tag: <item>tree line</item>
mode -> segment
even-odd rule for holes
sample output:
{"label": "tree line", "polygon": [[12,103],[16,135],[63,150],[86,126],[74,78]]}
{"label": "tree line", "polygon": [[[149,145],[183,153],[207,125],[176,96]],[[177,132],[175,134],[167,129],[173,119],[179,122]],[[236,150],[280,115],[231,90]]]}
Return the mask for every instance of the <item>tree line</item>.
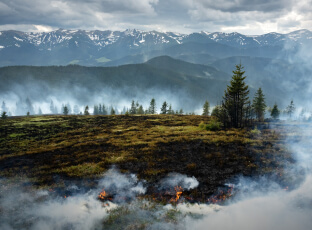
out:
{"label": "tree line", "polygon": [[[257,90],[252,101],[249,98],[249,87],[245,82],[246,76],[244,76],[243,66],[240,64],[235,66],[236,68],[233,72],[232,78],[224,93],[221,104],[214,107],[211,115],[216,117],[221,123],[222,121],[224,127],[228,127],[241,128],[251,125],[254,120],[263,121],[267,109],[270,113],[270,116],[275,120],[279,118],[281,112],[278,107],[276,103],[274,105],[272,109],[267,107],[265,101],[265,97],[263,92],[261,88]],[[291,100],[290,105],[287,106],[285,112],[291,119],[295,111],[295,106],[293,100]],[[207,101],[203,107],[203,114],[207,115]]]}
{"label": "tree line", "polygon": [[[119,110],[113,106],[106,106],[104,103],[93,106],[93,112],[91,112],[92,109],[87,105],[83,107],[83,111],[77,104],[72,107],[70,103],[63,104],[59,109],[51,99],[49,110],[50,110],[47,114],[55,115],[59,114],[68,115],[72,114],[77,115],[112,115],[123,114],[127,115],[140,114],[157,114],[156,99],[152,98],[147,108],[144,108],[142,104],[137,101],[136,103],[133,99],[129,108],[125,107],[121,110]],[[30,99],[27,97],[24,103],[20,101],[16,104],[16,110],[18,114],[31,115],[42,115],[43,113],[41,107],[38,107],[36,114],[33,104]],[[164,100],[160,108],[160,114],[177,114],[184,115],[184,111],[181,107],[179,110],[174,110],[171,104]],[[11,114],[4,100],[1,107],[1,111],[4,118]],[[196,113],[192,112],[191,115]]]}
{"label": "tree line", "polygon": [[[225,128],[229,127],[240,128],[251,125],[254,120],[263,121],[267,110],[270,114],[271,118],[278,119],[281,113],[283,113],[291,118],[295,111],[295,107],[293,99],[284,111],[281,111],[276,103],[274,104],[273,108],[268,108],[265,102],[265,96],[261,88],[258,89],[255,94],[252,101],[249,98],[249,87],[245,82],[246,76],[244,76],[243,66],[240,64],[235,66],[232,78],[224,93],[221,103],[213,108],[211,115],[217,118],[222,123]],[[70,114],[85,115],[109,115],[124,114],[128,115],[139,114],[157,114],[156,100],[152,98],[147,108],[145,108],[137,101],[136,103],[133,99],[129,108],[124,107],[120,112],[116,107],[111,106],[107,106],[104,104],[93,105],[93,112],[92,114],[88,105],[86,105],[82,112],[77,104],[72,109],[72,107],[69,103],[63,104],[59,111],[52,99],[50,105],[50,114],[62,114],[66,115]],[[34,115],[35,111],[31,101],[28,96],[25,101],[16,103],[16,109],[19,114]],[[184,114],[183,109],[174,110],[171,104],[164,100],[160,108],[160,114]],[[206,100],[203,106],[203,110],[202,115],[206,116],[210,115],[210,105],[208,100]],[[5,118],[10,114],[4,100],[1,107],[1,117]],[[43,114],[39,106],[37,115]],[[301,116],[305,113],[303,110]],[[188,114],[195,114],[194,112]]]}

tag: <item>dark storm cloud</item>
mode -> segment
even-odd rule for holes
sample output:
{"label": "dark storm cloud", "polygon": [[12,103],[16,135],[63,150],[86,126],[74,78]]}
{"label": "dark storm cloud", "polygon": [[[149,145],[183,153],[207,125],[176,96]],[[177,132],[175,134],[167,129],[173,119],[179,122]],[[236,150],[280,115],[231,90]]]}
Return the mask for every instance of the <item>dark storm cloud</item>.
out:
{"label": "dark storm cloud", "polygon": [[0,0],[0,24],[4,25],[9,24],[35,24],[52,26],[57,27],[88,27],[94,25],[99,25],[104,21],[117,22],[133,15],[143,15],[150,16],[155,15],[155,13],[152,5],[158,2],[155,0],[144,0],[140,1],[130,0],[107,0],[103,1],[99,0],[77,1],[72,0],[62,1],[34,0],[30,1],[20,0]]}
{"label": "dark storm cloud", "polygon": [[35,25],[40,25],[40,29],[48,28],[53,29],[59,28],[72,29],[98,29],[103,30],[107,29],[118,30],[123,30],[129,28],[133,28],[149,30],[173,31],[186,33],[203,30],[214,31],[222,31],[235,30],[239,32],[252,33],[255,31],[261,33],[269,31],[286,32],[286,25],[293,25],[290,29],[310,28],[312,26],[311,13],[311,0],[279,0],[275,1],[263,0],[222,0],[218,1],[210,0],[106,0],[57,0],[53,1],[45,0],[0,0],[0,30],[25,28],[29,30],[33,30]]}
{"label": "dark storm cloud", "polygon": [[229,12],[250,11],[271,12],[282,11],[280,10],[290,9],[292,6],[294,2],[293,0],[277,0],[273,1],[269,0],[234,0],[236,1],[230,0],[221,0],[217,1],[211,0],[195,0],[196,3],[204,7],[204,8],[208,8],[218,10],[225,12]]}

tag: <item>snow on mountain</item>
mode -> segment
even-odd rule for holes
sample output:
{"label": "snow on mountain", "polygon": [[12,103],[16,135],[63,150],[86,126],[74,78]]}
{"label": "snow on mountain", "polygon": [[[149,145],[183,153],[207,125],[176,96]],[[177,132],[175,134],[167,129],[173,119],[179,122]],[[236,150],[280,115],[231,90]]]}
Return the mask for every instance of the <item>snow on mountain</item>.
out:
{"label": "snow on mountain", "polygon": [[237,47],[250,47],[273,46],[283,46],[287,42],[300,42],[310,40],[312,39],[312,32],[308,30],[298,30],[300,31],[295,31],[288,34],[270,33],[259,35],[252,36],[248,35],[244,35],[236,32],[230,33],[226,33],[220,32],[210,33],[204,31],[200,33],[207,35],[211,39],[219,43]]}
{"label": "snow on mountain", "polygon": [[[132,63],[131,58],[136,55],[135,63],[145,60],[144,54],[148,54],[152,57],[157,54],[160,55],[171,55],[191,60],[200,60],[197,54],[206,55],[200,57],[202,63],[210,62],[212,57],[226,57],[239,54],[253,55],[254,48],[269,47],[266,51],[258,54],[267,57],[274,57],[275,50],[279,50],[283,47],[295,47],[300,44],[312,42],[312,32],[308,30],[295,31],[288,34],[271,33],[255,36],[245,35],[235,32],[231,33],[215,32],[212,33],[203,31],[199,33],[184,34],[171,32],[145,31],[130,29],[124,31],[98,30],[89,31],[83,30],[71,30],[59,29],[51,32],[23,32],[10,30],[8,31],[0,31],[0,66],[13,65],[65,65],[73,63],[78,63],[82,65],[95,65],[99,64],[106,65],[107,61],[112,65],[116,64]],[[185,43],[181,50],[177,47]],[[271,46],[276,48],[271,50]],[[241,50],[247,50],[245,53]]]}
{"label": "snow on mountain", "polygon": [[312,32],[308,30],[297,30],[299,31],[295,31],[288,34],[287,37],[290,40],[292,40],[296,42],[302,43],[308,40],[312,40]]}
{"label": "snow on mountain", "polygon": [[[60,29],[55,31],[49,32],[32,32],[24,33],[16,31],[4,31],[0,32],[0,46],[4,39],[5,40],[13,39],[20,42],[27,42],[35,46],[40,46],[47,49],[53,47],[61,45],[65,46],[69,46],[69,41],[78,42],[82,40],[86,43],[88,43],[95,46],[104,47],[111,45],[117,42],[128,40],[132,40],[131,44],[135,44],[138,46],[142,46],[147,42],[155,44],[167,44],[172,43],[177,44],[181,44],[184,36],[183,34],[171,33],[172,32],[164,33],[153,31],[147,32],[134,29],[121,32],[119,31],[101,31],[67,30]],[[20,34],[18,37],[16,33]]]}
{"label": "snow on mountain", "polygon": [[257,46],[257,44],[254,40],[247,36],[236,32],[230,33],[214,32],[216,33],[207,33],[207,32],[203,34],[205,34],[211,39],[219,43],[225,44],[227,45],[240,47],[253,46]]}
{"label": "snow on mountain", "polygon": [[[92,46],[105,47],[120,42],[124,42],[128,44],[128,46],[135,46],[139,47],[148,44],[152,44],[156,45],[161,44],[166,44],[173,45],[182,44],[189,35],[170,32],[165,32],[149,31],[149,32],[133,29],[129,29],[122,32],[118,31],[101,31],[97,30],[93,31],[75,30],[68,30],[61,29],[51,32],[31,32],[25,33],[17,31],[4,31],[0,32],[0,46],[22,46],[27,43],[34,45],[43,49],[50,49],[60,45],[65,46],[69,46],[70,42],[77,44],[76,42],[81,43],[85,43]],[[249,47],[270,46],[283,45],[284,41],[297,42],[302,42],[312,39],[312,32],[308,30],[301,30],[286,34],[270,33],[262,35],[252,36],[244,35],[236,32],[230,33],[216,32],[212,33],[203,31],[196,34],[201,34],[218,43],[236,47]]]}

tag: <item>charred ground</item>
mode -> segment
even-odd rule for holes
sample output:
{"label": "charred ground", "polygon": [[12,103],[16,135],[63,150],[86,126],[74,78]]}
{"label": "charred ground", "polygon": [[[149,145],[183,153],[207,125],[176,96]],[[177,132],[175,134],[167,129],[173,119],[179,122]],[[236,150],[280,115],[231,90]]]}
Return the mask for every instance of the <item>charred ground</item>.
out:
{"label": "charred ground", "polygon": [[202,116],[172,115],[157,115],[135,116],[119,115],[115,116],[43,116],[15,117],[0,121],[1,130],[0,139],[0,177],[10,178],[16,180],[27,178],[34,185],[41,187],[60,188],[65,187],[68,182],[80,183],[87,187],[92,187],[105,171],[109,169],[114,165],[124,173],[136,173],[139,179],[145,180],[148,186],[147,195],[153,195],[158,188],[152,187],[169,173],[174,172],[194,176],[199,182],[198,188],[188,192],[190,197],[195,200],[205,201],[226,183],[241,175],[248,176],[257,176],[266,175],[272,177],[278,177],[279,183],[283,186],[287,186],[288,180],[283,171],[285,164],[295,163],[284,143],[283,131],[279,132],[268,128],[268,124],[261,124],[261,131],[236,129],[216,131],[206,131],[198,127],[201,122],[208,123],[211,117]]}

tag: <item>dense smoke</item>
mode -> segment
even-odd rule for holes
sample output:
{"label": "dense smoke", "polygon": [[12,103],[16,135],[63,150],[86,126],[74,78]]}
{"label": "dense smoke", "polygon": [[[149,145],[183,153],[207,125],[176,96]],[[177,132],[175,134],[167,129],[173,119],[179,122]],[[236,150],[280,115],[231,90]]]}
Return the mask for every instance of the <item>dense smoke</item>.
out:
{"label": "dense smoke", "polygon": [[99,183],[99,187],[100,187],[108,191],[112,194],[114,194],[114,201],[119,202],[126,201],[124,200],[134,199],[137,195],[141,194],[145,194],[146,190],[147,189],[143,186],[144,181],[138,181],[137,175],[133,174],[128,175],[122,174],[115,168],[112,168],[105,173],[104,177]]}
{"label": "dense smoke", "polygon": [[300,229],[309,229],[312,222],[311,218],[312,208],[311,183],[312,181],[310,175],[298,189],[290,192],[284,191],[267,193],[261,195],[257,194],[255,197],[242,200],[228,206],[223,207],[222,211],[213,213],[205,217],[204,219],[197,222],[191,222],[194,229],[239,229],[243,230],[252,229],[279,229],[283,230]]}
{"label": "dense smoke", "polygon": [[289,167],[285,164],[285,169],[290,173],[289,186],[283,187],[270,179],[263,177],[257,180],[253,180],[249,178],[242,178],[235,187],[239,190],[234,199],[227,205],[222,207],[221,211],[212,213],[205,215],[203,219],[199,221],[190,221],[188,228],[201,229],[270,229],[279,229],[283,230],[300,229],[309,229],[312,223],[311,217],[312,211],[312,179],[311,162],[312,158],[311,151],[311,127],[307,126],[305,128],[293,125],[295,128],[292,132],[295,137],[300,133],[302,138],[293,140],[293,139],[286,140],[297,162],[295,166]]}
{"label": "dense smoke", "polygon": [[0,214],[0,229],[10,230],[11,229],[89,229],[93,229],[100,224],[102,219],[107,215],[107,210],[110,208],[104,208],[99,204],[94,191],[66,198],[58,196],[54,196],[53,191],[45,191],[47,190],[37,191],[33,190],[29,191],[24,191],[24,188],[19,186],[7,188],[3,180],[1,181],[0,188]]}
{"label": "dense smoke", "polygon": [[[167,222],[163,223],[164,218],[170,217],[172,211],[178,215],[173,217],[179,219],[180,215],[175,208],[170,205],[165,206],[151,203],[145,200],[136,200],[135,196],[144,194],[146,190],[145,185],[146,181],[139,181],[135,174],[122,174],[114,167],[104,174],[102,179],[99,180],[97,187],[86,192],[84,188],[80,188],[74,185],[69,186],[63,190],[72,195],[68,196],[60,196],[62,192],[51,189],[49,190],[37,190],[32,188],[27,181],[23,183],[29,186],[18,185],[13,185],[4,179],[0,180],[0,229],[10,230],[13,229],[29,229],[33,230],[42,229],[76,229],[80,230],[95,229],[115,229],[111,222],[111,218],[117,218],[126,219],[127,223],[119,223],[118,228],[125,228],[150,222],[149,229],[170,229],[178,224],[176,223]],[[165,180],[169,179],[175,186],[174,181],[181,183],[190,188],[198,185],[198,181],[194,177],[190,178],[180,174],[170,174]],[[110,200],[100,201],[98,194],[105,189],[107,195],[112,198],[113,204]]]}

